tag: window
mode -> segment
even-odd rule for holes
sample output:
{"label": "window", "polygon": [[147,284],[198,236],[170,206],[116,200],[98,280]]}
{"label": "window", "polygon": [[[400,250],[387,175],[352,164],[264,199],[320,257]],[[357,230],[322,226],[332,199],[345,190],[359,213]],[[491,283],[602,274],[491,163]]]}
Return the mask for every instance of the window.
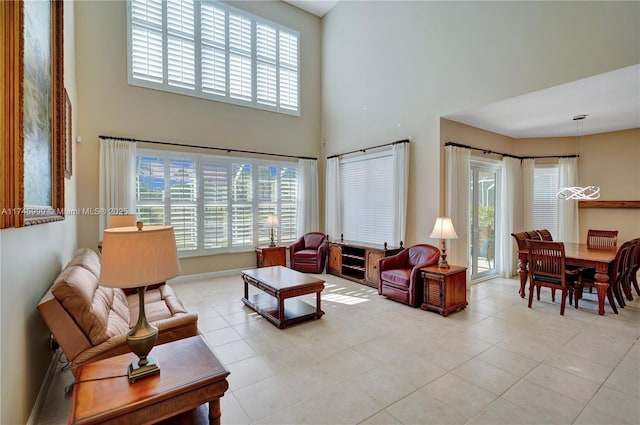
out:
{"label": "window", "polygon": [[552,235],[558,235],[558,201],[557,197],[559,173],[557,165],[549,165],[545,166],[536,166],[534,172],[533,210],[532,217],[533,225],[535,229],[548,229]]}
{"label": "window", "polygon": [[140,220],[149,225],[173,225],[180,256],[201,255],[250,249],[269,242],[269,230],[265,224],[268,214],[277,214],[281,222],[277,238],[279,243],[291,243],[296,237],[297,195],[297,164],[293,163],[208,155],[186,154],[168,151],[139,149],[136,158],[136,170],[137,178],[136,191],[137,213]]}
{"label": "window", "polygon": [[129,84],[294,115],[299,115],[299,42],[300,36],[298,32],[219,2],[208,0],[129,0],[128,5],[128,78]]}
{"label": "window", "polygon": [[340,171],[342,232],[345,240],[381,244],[392,240],[392,217],[393,213],[392,178],[393,162],[391,149],[383,152],[362,155],[357,157],[341,159],[339,165]]}

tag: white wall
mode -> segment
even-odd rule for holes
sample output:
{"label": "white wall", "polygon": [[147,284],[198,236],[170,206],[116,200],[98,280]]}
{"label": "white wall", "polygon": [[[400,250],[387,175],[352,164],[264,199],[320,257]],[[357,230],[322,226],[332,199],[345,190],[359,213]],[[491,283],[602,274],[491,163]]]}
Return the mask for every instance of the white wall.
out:
{"label": "white wall", "polygon": [[407,233],[407,244],[431,240],[427,238],[439,211],[445,209],[440,204],[440,117],[458,111],[639,63],[640,59],[639,2],[398,2],[394,1],[364,2],[345,1],[338,4],[323,18],[322,93],[322,137],[325,141],[324,156],[413,136]]}
{"label": "white wall", "polygon": [[[1,361],[1,382],[0,423],[4,425],[25,424],[29,416],[52,356],[48,346],[50,333],[35,307],[62,268],[69,260],[76,247],[77,233],[75,216],[67,216],[64,221],[25,227],[0,230],[0,321],[2,325],[0,357]],[[72,122],[76,124],[77,110],[75,74],[74,2],[64,1],[64,60],[65,74],[64,83],[72,103],[74,116]],[[76,178],[75,165],[72,179],[65,179],[65,208],[72,211],[76,206]]]}

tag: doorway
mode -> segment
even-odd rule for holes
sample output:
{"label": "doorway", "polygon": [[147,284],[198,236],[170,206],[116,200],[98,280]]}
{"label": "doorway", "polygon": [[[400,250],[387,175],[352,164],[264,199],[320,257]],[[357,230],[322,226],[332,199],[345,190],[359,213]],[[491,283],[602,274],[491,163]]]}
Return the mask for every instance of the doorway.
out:
{"label": "doorway", "polygon": [[499,224],[498,204],[500,206],[500,167],[499,163],[472,161],[470,165],[470,240],[469,253],[470,277],[471,281],[478,280],[483,280],[497,275],[499,268],[496,245],[495,230]]}

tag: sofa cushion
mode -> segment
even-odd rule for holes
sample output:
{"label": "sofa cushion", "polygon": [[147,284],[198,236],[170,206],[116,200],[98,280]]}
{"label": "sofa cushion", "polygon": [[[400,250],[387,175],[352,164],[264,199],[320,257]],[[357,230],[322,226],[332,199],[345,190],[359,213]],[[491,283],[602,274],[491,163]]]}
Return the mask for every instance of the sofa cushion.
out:
{"label": "sofa cushion", "polygon": [[396,286],[400,286],[406,288],[410,287],[409,286],[411,271],[411,269],[392,269],[390,270],[386,270],[381,273],[381,278],[386,282],[388,282]]}
{"label": "sofa cushion", "polygon": [[73,258],[71,260],[66,266],[81,266],[90,271],[99,281],[100,271],[100,258],[96,252],[91,249],[87,248],[79,248],[74,254]]}
{"label": "sofa cushion", "polygon": [[[167,319],[179,314],[186,314],[187,312],[171,287],[163,284],[160,288],[145,291],[145,315],[148,321],[151,322]],[[127,296],[127,300],[130,318],[130,326],[133,327],[138,320],[139,312],[139,296],[137,293],[132,295]]]}
{"label": "sofa cushion", "polygon": [[60,302],[73,318],[94,346],[113,336],[129,332],[129,311],[124,293],[120,289],[99,286],[97,277],[88,269],[79,265],[67,266],[60,274],[52,287],[52,293]]}

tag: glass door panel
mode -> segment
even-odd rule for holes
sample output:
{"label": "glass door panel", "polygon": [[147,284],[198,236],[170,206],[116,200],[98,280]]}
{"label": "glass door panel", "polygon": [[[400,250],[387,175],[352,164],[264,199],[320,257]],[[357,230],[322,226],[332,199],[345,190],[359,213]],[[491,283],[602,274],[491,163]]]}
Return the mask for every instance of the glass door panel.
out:
{"label": "glass door panel", "polygon": [[471,270],[471,281],[497,275],[498,269],[496,262],[496,247],[495,232],[497,221],[497,205],[499,205],[499,176],[500,170],[498,165],[472,163],[470,177],[470,227],[471,231],[470,246],[470,257],[469,262]]}

